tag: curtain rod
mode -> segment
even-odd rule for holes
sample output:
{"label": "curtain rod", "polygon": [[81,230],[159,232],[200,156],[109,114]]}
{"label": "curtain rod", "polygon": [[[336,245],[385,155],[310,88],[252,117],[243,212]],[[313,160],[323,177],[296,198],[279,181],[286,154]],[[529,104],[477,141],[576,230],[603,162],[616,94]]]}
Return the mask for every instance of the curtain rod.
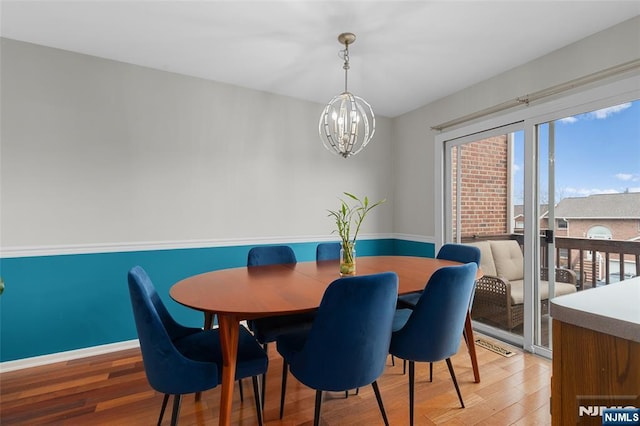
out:
{"label": "curtain rod", "polygon": [[598,81],[633,70],[640,68],[640,59],[636,59],[628,62],[593,73],[573,80],[550,87],[539,91],[512,99],[482,110],[431,127],[432,130],[440,131],[457,125],[498,112],[524,104],[528,105],[531,102],[538,100]]}

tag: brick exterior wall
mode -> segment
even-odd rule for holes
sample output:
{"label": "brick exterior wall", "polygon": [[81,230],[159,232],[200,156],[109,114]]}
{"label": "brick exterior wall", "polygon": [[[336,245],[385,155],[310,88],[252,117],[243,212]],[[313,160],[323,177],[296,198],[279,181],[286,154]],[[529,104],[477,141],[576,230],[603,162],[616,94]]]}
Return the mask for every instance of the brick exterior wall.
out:
{"label": "brick exterior wall", "polygon": [[[508,142],[506,134],[466,144],[455,149],[462,149],[460,158],[461,174],[461,238],[476,236],[505,234],[510,232],[509,225],[512,219],[507,217],[507,192],[510,167],[508,163]],[[456,202],[456,179],[457,157],[454,149],[452,174],[453,190],[453,228],[455,232]]]}
{"label": "brick exterior wall", "polygon": [[[567,233],[569,237],[582,238],[587,238],[588,230],[595,226],[603,226],[609,229],[611,232],[613,240],[630,240],[640,236],[640,221],[635,219],[569,219],[568,224]],[[592,282],[594,260],[585,252],[583,263],[584,262],[585,268],[586,282]],[[595,261],[595,274],[598,279],[603,278],[604,270],[600,271],[601,267],[604,268],[603,261]],[[577,251],[572,254],[571,264],[574,265],[574,270],[578,271],[579,255]],[[610,253],[610,261],[620,261],[620,256],[616,253]],[[625,260],[629,262],[634,262],[634,256],[630,255],[626,255]],[[631,272],[627,269],[626,272]]]}
{"label": "brick exterior wall", "polygon": [[590,228],[596,226],[603,226],[608,228],[612,234],[612,239],[619,240],[628,240],[640,236],[640,221],[633,219],[570,219],[568,222],[568,236],[579,238],[587,238],[587,233]]}

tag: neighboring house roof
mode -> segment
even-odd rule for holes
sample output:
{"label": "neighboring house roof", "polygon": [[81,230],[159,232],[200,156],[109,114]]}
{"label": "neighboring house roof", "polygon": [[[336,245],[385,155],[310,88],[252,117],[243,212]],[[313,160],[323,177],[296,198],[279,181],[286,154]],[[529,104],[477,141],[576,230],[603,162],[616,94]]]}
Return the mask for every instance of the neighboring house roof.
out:
{"label": "neighboring house roof", "polygon": [[[514,205],[513,208],[513,218],[516,219],[520,217],[524,217],[523,210],[524,205]],[[548,212],[548,206],[547,204],[543,204],[541,205],[540,206],[540,218],[545,218]]]}
{"label": "neighboring house roof", "polygon": [[591,195],[587,197],[575,197],[562,199],[557,205],[555,209],[555,217],[567,219],[640,219],[640,192],[635,193],[626,193],[604,194]]}

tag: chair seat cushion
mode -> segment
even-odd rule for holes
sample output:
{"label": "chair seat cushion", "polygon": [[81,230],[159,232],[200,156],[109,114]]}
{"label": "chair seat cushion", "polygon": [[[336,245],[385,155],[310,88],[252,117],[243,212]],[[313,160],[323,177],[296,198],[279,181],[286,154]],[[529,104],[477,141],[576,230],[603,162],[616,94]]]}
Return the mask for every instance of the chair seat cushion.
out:
{"label": "chair seat cushion", "polygon": [[[517,280],[515,281],[510,281],[511,285],[511,303],[514,305],[522,304],[524,302],[523,285],[523,280]],[[573,284],[557,282],[555,284],[555,296],[560,296],[576,292],[576,286]],[[540,280],[539,292],[540,300],[547,300],[549,297],[549,288],[548,281],[544,281]]]}
{"label": "chair seat cushion", "polygon": [[412,312],[412,309],[397,309],[394,316],[392,327],[393,332],[400,330],[405,325],[409,318]]}
{"label": "chair seat cushion", "polygon": [[[218,367],[218,375],[221,380],[222,374],[222,356],[219,333],[218,329],[213,329],[190,335],[174,341],[176,348],[187,358],[198,361],[205,362],[215,362]],[[237,363],[235,380],[260,375],[266,372],[268,364],[268,358],[266,354],[254,337],[245,327],[240,326]]]}
{"label": "chair seat cushion", "polygon": [[291,332],[299,331],[308,331],[315,317],[315,312],[299,314],[276,316],[261,318],[250,321],[250,327],[259,343],[267,343],[275,341],[279,335]]}
{"label": "chair seat cushion", "polygon": [[310,329],[305,330],[296,330],[279,336],[277,342],[277,349],[284,359],[289,360],[289,361],[295,358],[295,354],[302,350],[307,339]]}
{"label": "chair seat cushion", "polygon": [[416,292],[403,295],[398,297],[398,308],[407,308],[411,309],[415,307],[422,294],[422,290],[421,292]]}

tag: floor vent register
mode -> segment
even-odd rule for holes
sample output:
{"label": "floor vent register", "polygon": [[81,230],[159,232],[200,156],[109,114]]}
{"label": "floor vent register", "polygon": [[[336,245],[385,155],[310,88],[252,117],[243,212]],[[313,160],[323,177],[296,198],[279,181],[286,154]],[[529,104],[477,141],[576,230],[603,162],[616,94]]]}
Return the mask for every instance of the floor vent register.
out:
{"label": "floor vent register", "polygon": [[475,341],[476,345],[484,348],[496,353],[505,357],[510,357],[516,354],[516,353],[497,344],[484,339],[476,339]]}

